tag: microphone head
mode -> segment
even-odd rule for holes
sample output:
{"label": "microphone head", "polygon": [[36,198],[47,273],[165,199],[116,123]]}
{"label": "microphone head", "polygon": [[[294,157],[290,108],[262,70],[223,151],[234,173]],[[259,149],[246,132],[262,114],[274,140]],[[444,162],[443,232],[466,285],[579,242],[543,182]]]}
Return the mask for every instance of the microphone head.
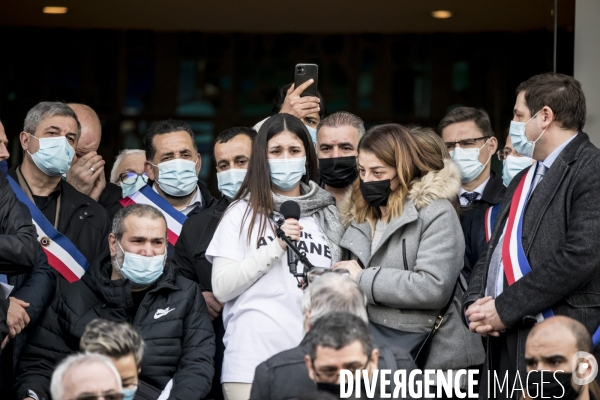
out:
{"label": "microphone head", "polygon": [[290,218],[298,220],[300,219],[301,212],[300,207],[298,203],[292,200],[288,200],[283,203],[280,208],[280,212],[284,217],[286,219]]}

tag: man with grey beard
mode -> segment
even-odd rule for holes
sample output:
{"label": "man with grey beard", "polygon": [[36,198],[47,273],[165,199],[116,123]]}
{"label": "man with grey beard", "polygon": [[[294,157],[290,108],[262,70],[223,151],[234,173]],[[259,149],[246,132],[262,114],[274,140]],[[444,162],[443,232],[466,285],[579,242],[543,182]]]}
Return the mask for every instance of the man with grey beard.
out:
{"label": "man with grey beard", "polygon": [[71,353],[77,352],[80,339],[88,322],[96,318],[131,323],[147,345],[141,367],[140,380],[154,387],[159,394],[172,378],[173,384],[169,398],[203,399],[210,390],[214,372],[213,359],[215,344],[213,329],[204,299],[197,284],[177,274],[166,258],[167,228],[165,219],[160,211],[150,205],[136,204],[121,209],[115,216],[108,240],[111,251],[92,264],[82,279],[62,289],[46,313],[41,325],[26,348],[17,366],[16,393],[18,399],[36,399],[49,398],[50,380],[54,366]]}

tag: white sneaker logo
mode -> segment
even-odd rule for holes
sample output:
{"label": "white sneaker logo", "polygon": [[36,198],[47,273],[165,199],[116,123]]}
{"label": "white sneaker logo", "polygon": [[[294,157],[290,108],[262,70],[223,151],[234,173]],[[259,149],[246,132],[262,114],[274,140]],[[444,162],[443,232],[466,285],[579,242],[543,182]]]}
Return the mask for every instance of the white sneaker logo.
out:
{"label": "white sneaker logo", "polygon": [[175,308],[171,309],[168,307],[165,309],[158,309],[155,314],[153,319],[157,319],[165,315],[166,315],[172,311],[176,309]]}

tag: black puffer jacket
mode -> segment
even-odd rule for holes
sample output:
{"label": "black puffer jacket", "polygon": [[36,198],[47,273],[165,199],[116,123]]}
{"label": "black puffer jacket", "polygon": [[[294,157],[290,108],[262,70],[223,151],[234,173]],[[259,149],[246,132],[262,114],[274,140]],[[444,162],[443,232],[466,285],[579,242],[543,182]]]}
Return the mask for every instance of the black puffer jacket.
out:
{"label": "black puffer jacket", "polygon": [[[197,284],[176,274],[173,267],[169,263],[163,274],[146,295],[135,315],[130,283],[126,279],[110,280],[112,269],[109,256],[107,252],[101,261],[93,264],[83,278],[59,293],[45,315],[40,327],[24,351],[17,368],[16,390],[17,398],[21,399],[28,396],[28,390],[34,391],[40,399],[49,399],[49,387],[51,375],[55,365],[65,357],[79,349],[79,341],[87,324],[94,318],[102,318],[119,322],[126,321],[132,323],[146,343],[146,347],[141,369],[140,379],[155,387],[164,388],[171,378],[175,380],[169,399],[203,399],[210,390],[214,372],[213,359],[215,348],[214,334],[205,302]],[[160,315],[157,310],[165,310]]]}

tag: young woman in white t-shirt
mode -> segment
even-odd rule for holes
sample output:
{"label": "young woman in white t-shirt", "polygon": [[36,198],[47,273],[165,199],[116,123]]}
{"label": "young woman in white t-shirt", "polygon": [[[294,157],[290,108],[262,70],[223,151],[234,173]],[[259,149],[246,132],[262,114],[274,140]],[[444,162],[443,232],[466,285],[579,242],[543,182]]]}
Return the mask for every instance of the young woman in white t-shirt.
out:
{"label": "young woman in white t-shirt", "polygon": [[[294,276],[289,272],[285,243],[276,237],[273,216],[279,218],[278,212],[283,201],[294,200],[300,205],[301,220],[287,219],[281,229],[297,243],[298,249],[306,253],[308,260],[315,266],[328,268],[341,259],[340,240],[343,234],[333,196],[317,185],[317,157],[307,129],[299,119],[288,114],[276,114],[264,123],[255,139],[246,177],[234,201],[225,213],[206,252],[207,259],[213,263],[212,276],[213,293],[219,301],[224,302],[223,320],[226,331],[224,338],[225,350],[222,375],[223,390],[226,400],[248,400],[256,366],[277,353],[297,346],[303,338],[301,303],[302,292]],[[298,270],[304,267],[298,261]]]}

